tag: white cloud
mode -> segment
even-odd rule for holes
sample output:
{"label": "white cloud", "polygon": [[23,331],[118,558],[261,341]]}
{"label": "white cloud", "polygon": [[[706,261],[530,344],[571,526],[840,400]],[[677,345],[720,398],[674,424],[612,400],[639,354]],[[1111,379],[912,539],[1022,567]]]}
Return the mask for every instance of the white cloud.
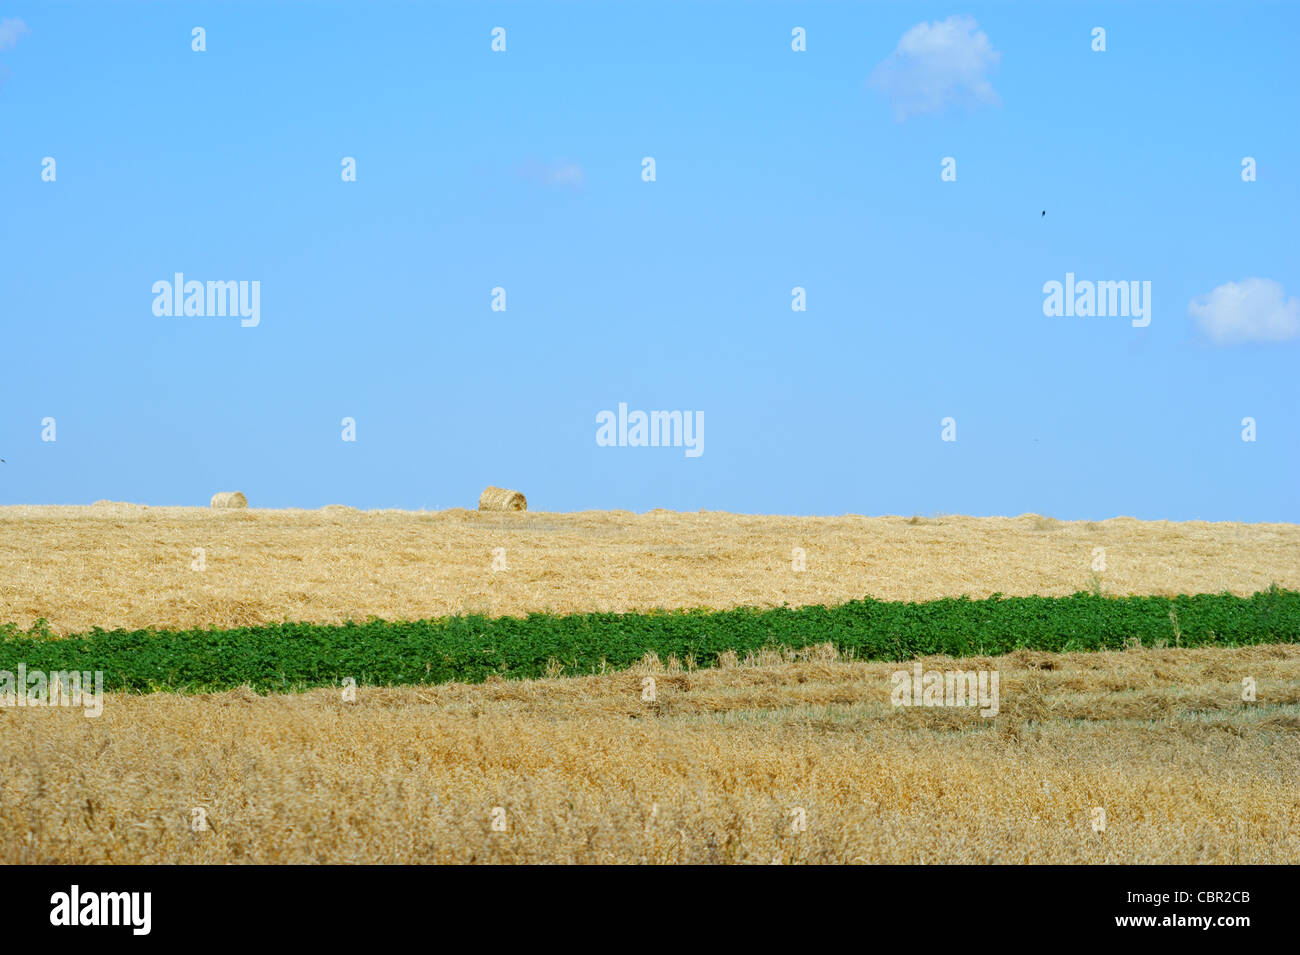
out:
{"label": "white cloud", "polygon": [[921,22],[905,32],[893,54],[874,68],[868,84],[886,94],[893,103],[897,120],[901,121],[910,115],[939,111],[951,105],[997,105],[999,99],[986,74],[999,63],[1001,54],[994,50],[986,34],[979,30],[976,20],[968,16],[954,16],[933,23]]}
{"label": "white cloud", "polygon": [[0,21],[0,51],[12,50],[16,45],[19,37],[30,32],[24,21],[17,18],[7,18]]}
{"label": "white cloud", "polygon": [[571,162],[541,162],[531,160],[519,168],[519,174],[523,179],[548,186],[557,187],[580,188],[585,180],[585,172],[581,165]]}
{"label": "white cloud", "polygon": [[1239,283],[1231,282],[1218,286],[1206,296],[1193,300],[1188,307],[1190,315],[1215,344],[1232,344],[1248,342],[1280,342],[1300,337],[1300,300],[1294,297],[1286,300],[1282,285],[1275,281],[1259,278],[1248,278]]}

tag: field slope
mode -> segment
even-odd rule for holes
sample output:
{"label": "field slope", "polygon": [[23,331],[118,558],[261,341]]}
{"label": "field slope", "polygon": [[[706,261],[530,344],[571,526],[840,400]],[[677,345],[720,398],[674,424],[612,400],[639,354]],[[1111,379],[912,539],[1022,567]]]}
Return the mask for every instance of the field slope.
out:
{"label": "field slope", "polygon": [[[1108,595],[1251,594],[1277,586],[1300,591],[1300,525],[1145,522],[1124,518],[1094,522],[1061,522],[1033,515],[1011,518],[934,517],[791,517],[661,511],[497,514],[465,511],[246,510],[101,505],[90,507],[0,507],[0,622],[26,627],[43,617],[59,635],[105,628],[225,628],[294,621],[333,623],[365,619],[414,620],[463,614],[604,613],[673,609],[834,605],[869,595],[885,601],[922,601],[961,596],[1062,596],[1099,589]],[[805,553],[804,570],[796,570],[795,548]]]}

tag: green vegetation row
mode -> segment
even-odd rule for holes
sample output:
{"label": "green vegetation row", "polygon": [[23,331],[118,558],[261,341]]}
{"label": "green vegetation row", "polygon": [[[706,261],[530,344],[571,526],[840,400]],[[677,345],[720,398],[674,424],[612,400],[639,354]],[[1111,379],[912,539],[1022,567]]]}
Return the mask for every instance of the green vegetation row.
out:
{"label": "green vegetation row", "polygon": [[433,684],[451,681],[479,682],[494,675],[511,678],[585,674],[630,666],[650,652],[709,667],[727,650],[740,655],[770,647],[798,648],[827,643],[860,660],[906,660],[919,655],[997,655],[1021,649],[1044,651],[1091,651],[1123,648],[1136,639],[1144,646],[1195,647],[1300,642],[1300,592],[1276,588],[1247,597],[1208,594],[1172,597],[1106,597],[1082,592],[1069,597],[958,598],[916,603],[887,602],[868,598],[830,607],[559,615],[534,614],[525,618],[461,616],[410,622],[372,621],[331,625],[291,623],[219,630],[147,631],[101,630],[57,640],[40,628],[24,631],[0,626],[0,669],[15,672],[20,661],[29,670],[103,670],[105,689],[139,691],[220,691],[246,684],[262,692],[338,685],[349,676],[359,685]]}

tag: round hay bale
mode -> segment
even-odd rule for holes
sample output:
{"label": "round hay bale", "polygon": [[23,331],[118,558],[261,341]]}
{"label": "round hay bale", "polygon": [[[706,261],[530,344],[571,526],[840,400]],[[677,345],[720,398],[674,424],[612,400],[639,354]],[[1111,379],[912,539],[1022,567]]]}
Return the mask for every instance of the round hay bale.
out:
{"label": "round hay bale", "polygon": [[242,492],[234,491],[236,492],[219,492],[213,495],[210,504],[211,508],[229,509],[230,508],[247,508],[248,504],[246,497]]}
{"label": "round hay bale", "polygon": [[484,490],[480,496],[478,507],[479,511],[525,511],[527,507],[526,498],[521,492],[490,486]]}

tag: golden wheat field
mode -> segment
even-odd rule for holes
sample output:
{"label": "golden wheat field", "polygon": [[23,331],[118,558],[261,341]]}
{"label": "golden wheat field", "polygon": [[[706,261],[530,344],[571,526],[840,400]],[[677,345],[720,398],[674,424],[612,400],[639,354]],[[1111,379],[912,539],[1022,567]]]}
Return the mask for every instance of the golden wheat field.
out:
{"label": "golden wheat field", "polygon": [[[971,709],[892,706],[890,676],[904,665],[842,660],[827,646],[693,670],[651,658],[632,671],[584,677],[359,690],[351,702],[336,689],[294,694],[106,695],[102,717],[88,719],[78,710],[0,708],[0,863],[301,862],[863,863],[870,862],[1294,863],[1300,861],[1300,645],[929,659],[924,668],[998,671],[1001,710],[989,719]],[[0,622],[46,619],[60,635],[100,626],[166,627],[494,613],[833,603],[868,594],[893,600],[992,594],[1254,592],[1273,584],[1300,589],[1300,526],[1057,520],[1046,518],[761,517],[726,514],[271,511],[103,506],[0,508]],[[653,703],[642,699],[645,677],[657,680]],[[1258,687],[1254,702],[1242,701],[1245,678]],[[793,549],[803,549],[807,569],[794,571]],[[1092,570],[1101,547],[1106,570]]]}
{"label": "golden wheat field", "polygon": [[[340,622],[350,618],[416,619],[468,612],[520,615],[529,612],[832,604],[869,594],[880,599],[913,600],[963,595],[1064,595],[1098,586],[1111,594],[1252,593],[1272,584],[1300,590],[1300,525],[1144,522],[1125,518],[1096,522],[1060,522],[1033,514],[1015,518],[785,517],[669,512],[490,513],[457,509],[437,512],[156,508],[117,504],[86,507],[0,507],[0,621],[25,625],[44,617],[57,634],[116,627],[234,626],[281,621]],[[805,571],[793,571],[795,547],[805,552]],[[1097,548],[1104,550],[1105,572],[1093,571]],[[192,570],[200,547],[205,570]],[[506,569],[492,570],[498,556]]]}
{"label": "golden wheat field", "polygon": [[[109,696],[98,720],[67,710],[0,711],[0,862],[626,862],[1295,863],[1300,848],[1300,646],[1268,646],[1230,650],[1136,650],[1098,654],[1021,653],[999,659],[926,660],[926,667],[998,668],[1003,709],[989,721],[970,710],[892,707],[890,663],[841,662],[825,647],[797,661],[763,660],[715,669],[673,672],[651,662],[631,672],[579,678],[358,691],[356,703],[343,702],[337,689],[265,698],[244,690],[201,696]],[[1241,703],[1241,679],[1248,674],[1258,683],[1258,703]],[[644,674],[658,675],[656,703],[640,700]],[[208,826],[195,831],[196,808]],[[505,830],[491,828],[495,808]]]}

